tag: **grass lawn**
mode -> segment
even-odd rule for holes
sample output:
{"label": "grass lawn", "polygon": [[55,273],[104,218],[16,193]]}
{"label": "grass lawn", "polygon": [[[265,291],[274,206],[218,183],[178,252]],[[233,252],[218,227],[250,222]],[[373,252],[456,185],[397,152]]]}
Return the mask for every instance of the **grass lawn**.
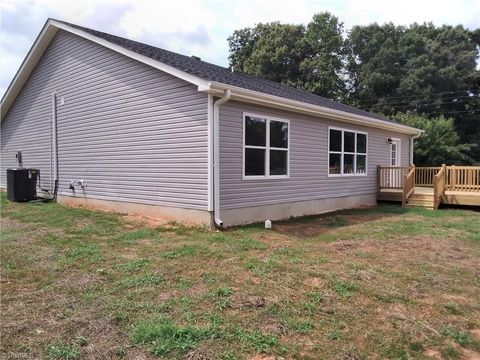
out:
{"label": "grass lawn", "polygon": [[274,224],[273,231],[257,226],[240,227],[222,232],[170,223],[162,225],[126,215],[65,207],[55,204],[19,204],[7,202],[2,193],[1,226],[1,358],[92,359],[148,359],[152,358],[207,359],[480,359],[480,213],[466,210],[440,210],[406,209],[391,205],[291,220]]}

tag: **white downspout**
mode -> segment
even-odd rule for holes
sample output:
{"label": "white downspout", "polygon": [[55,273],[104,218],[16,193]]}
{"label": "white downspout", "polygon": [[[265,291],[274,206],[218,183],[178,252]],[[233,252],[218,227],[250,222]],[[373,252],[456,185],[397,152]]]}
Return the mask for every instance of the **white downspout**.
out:
{"label": "white downspout", "polygon": [[219,227],[223,227],[223,222],[220,216],[220,192],[219,185],[220,181],[219,176],[220,169],[219,164],[220,157],[219,150],[219,109],[220,105],[228,101],[231,97],[231,90],[224,90],[224,95],[214,103],[213,107],[213,111],[214,141],[213,175],[214,179],[213,183],[214,189],[214,219],[215,225]]}
{"label": "white downspout", "polygon": [[417,133],[417,134],[410,137],[410,165],[412,165],[414,164],[413,160],[414,154],[414,140],[420,137],[422,133],[421,132]]}
{"label": "white downspout", "polygon": [[53,147],[52,145],[53,159],[53,177],[50,173],[50,189],[52,195],[55,191],[55,187],[57,183],[58,179],[58,159],[57,136],[57,119],[56,98],[56,94],[54,91],[52,94],[52,141]]}

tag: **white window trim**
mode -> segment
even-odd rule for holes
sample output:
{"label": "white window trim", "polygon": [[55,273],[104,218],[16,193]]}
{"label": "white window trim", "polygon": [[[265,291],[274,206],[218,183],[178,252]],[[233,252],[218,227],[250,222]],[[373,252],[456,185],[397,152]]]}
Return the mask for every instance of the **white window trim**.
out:
{"label": "white window trim", "polygon": [[[368,175],[368,132],[361,131],[345,128],[336,127],[332,126],[328,126],[328,130],[327,137],[328,141],[327,144],[327,177],[362,177]],[[340,166],[341,174],[329,174],[330,164],[330,153],[336,154],[346,155],[354,155],[354,171],[356,171],[356,155],[365,155],[366,158],[365,163],[365,173],[343,174],[344,166],[344,156],[341,156]],[[330,151],[330,130],[342,131],[341,146],[342,151]],[[355,152],[347,152],[343,151],[344,147],[344,131],[351,132],[355,134],[354,141],[354,148]],[[356,149],[357,141],[357,134],[364,134],[366,137],[366,153],[357,153]]]}
{"label": "white window trim", "polygon": [[[396,142],[397,144],[397,148],[396,150],[397,154],[398,165],[397,163],[396,167],[400,167],[402,162],[401,153],[401,140],[400,138],[390,137],[391,140]],[[393,166],[391,164],[391,143],[389,146],[389,166]]]}
{"label": "white window trim", "polygon": [[[290,143],[291,133],[290,120],[266,115],[244,112],[242,122],[243,131],[242,156],[242,180],[280,179],[285,179],[290,177]],[[266,142],[265,146],[261,146],[245,145],[246,133],[246,116],[260,118],[266,120]],[[265,149],[265,175],[245,175],[245,148],[258,149]],[[288,127],[288,131],[287,148],[270,147],[270,121],[275,121],[287,123]],[[287,152],[287,175],[270,175],[270,150],[279,150]]]}

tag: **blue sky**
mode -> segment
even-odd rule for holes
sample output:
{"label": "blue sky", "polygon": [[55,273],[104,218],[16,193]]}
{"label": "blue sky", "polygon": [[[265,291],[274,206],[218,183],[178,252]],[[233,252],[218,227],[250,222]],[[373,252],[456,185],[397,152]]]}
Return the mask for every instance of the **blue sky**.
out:
{"label": "blue sky", "polygon": [[4,93],[47,18],[52,17],[144,42],[188,55],[196,55],[207,61],[226,66],[228,62],[228,49],[227,38],[234,30],[264,22],[277,21],[293,23],[308,23],[314,13],[324,11],[329,11],[339,17],[344,23],[347,30],[354,25],[361,24],[390,22],[407,25],[413,22],[433,21],[436,25],[447,24],[461,24],[468,28],[473,29],[480,27],[480,0],[458,0],[454,1],[430,0],[319,0],[315,1],[303,0],[263,0],[259,1],[245,0],[202,1],[160,0],[153,1],[145,0],[134,1],[120,0],[87,0],[81,1],[69,0],[1,0],[0,5],[0,52],[1,56],[0,95]]}

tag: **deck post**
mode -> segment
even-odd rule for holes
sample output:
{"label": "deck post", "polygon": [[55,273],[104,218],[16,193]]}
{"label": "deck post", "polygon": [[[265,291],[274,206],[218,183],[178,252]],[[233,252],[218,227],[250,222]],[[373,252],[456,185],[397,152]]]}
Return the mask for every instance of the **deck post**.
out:
{"label": "deck post", "polygon": [[415,188],[416,184],[416,171],[415,164],[412,164],[413,169],[415,169],[413,173],[413,188]]}
{"label": "deck post", "polygon": [[380,192],[381,186],[381,166],[379,165],[377,165],[377,186],[378,192]]}
{"label": "deck post", "polygon": [[450,183],[451,191],[455,191],[456,185],[456,172],[455,165],[453,165],[451,166]]}
{"label": "deck post", "polygon": [[444,170],[445,176],[444,174],[445,178],[444,191],[445,191],[446,187],[447,189],[448,183],[448,175],[447,171],[446,164],[442,164],[441,166]]}

